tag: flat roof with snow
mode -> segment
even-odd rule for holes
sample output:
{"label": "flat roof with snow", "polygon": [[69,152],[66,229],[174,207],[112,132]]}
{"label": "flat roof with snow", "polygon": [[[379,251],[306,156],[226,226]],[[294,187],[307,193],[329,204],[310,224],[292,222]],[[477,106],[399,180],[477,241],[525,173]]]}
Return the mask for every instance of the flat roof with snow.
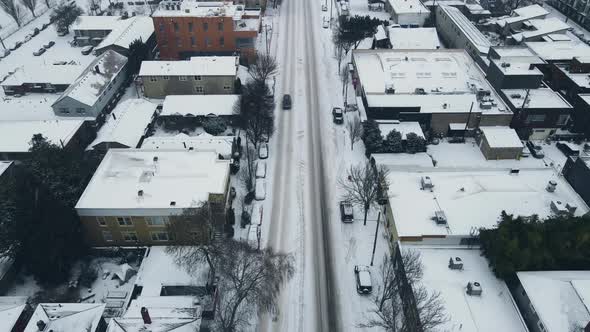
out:
{"label": "flat roof with snow", "polygon": [[465,36],[476,49],[482,54],[487,54],[491,45],[490,41],[483,34],[458,8],[453,7],[445,5],[441,5],[437,7],[446,14],[453,22],[456,27],[462,31]]}
{"label": "flat roof with snow", "polygon": [[[438,247],[433,247],[402,245],[401,249],[405,251],[413,251],[419,253],[423,267],[423,278],[421,282],[428,292],[439,292],[448,321],[434,329],[438,331],[444,331],[513,332],[529,332],[505,282],[495,277],[489,267],[486,258],[481,256],[479,248],[469,249],[465,247],[450,248],[442,246]],[[466,287],[469,282],[478,282],[482,288],[481,296],[471,296],[466,293]],[[463,270],[453,270],[448,267],[450,257],[459,257],[463,264]]]}
{"label": "flat roof with snow", "polygon": [[[85,70],[76,81],[71,84],[57,100],[55,104],[68,97],[92,107],[103,93],[113,79],[115,79],[127,63],[127,57],[111,50],[109,50],[98,56]],[[98,66],[99,72],[95,71]]]}
{"label": "flat roof with snow", "polygon": [[[494,228],[503,209],[510,214],[529,216],[535,214],[542,218],[552,215],[551,201],[560,201],[577,207],[575,215],[580,216],[588,211],[588,207],[563,178],[557,176],[552,169],[522,169],[518,175],[511,175],[508,168],[503,169],[479,168],[474,167],[470,170],[463,168],[425,168],[409,172],[396,171],[389,174],[388,179],[390,183],[389,200],[398,235],[401,239],[428,236],[462,236],[467,237],[479,228]],[[421,178],[429,175],[434,186],[433,191],[421,189]],[[433,219],[436,211],[442,211],[446,216],[448,224],[437,224]],[[550,179],[558,183],[556,191],[551,193],[545,190]]]}
{"label": "flat roof with snow", "polygon": [[0,331],[16,331],[15,327],[21,315],[27,306],[27,297],[21,296],[0,296]]}
{"label": "flat roof with snow", "polygon": [[389,27],[389,39],[393,49],[437,49],[442,47],[437,33],[436,28],[393,28]]}
{"label": "flat roof with snow", "polygon": [[423,14],[421,13],[429,14],[430,12],[422,3],[420,0],[387,0],[391,7],[394,13],[399,14]]}
{"label": "flat roof with snow", "polygon": [[143,61],[140,68],[139,76],[236,76],[238,67],[238,56],[204,56],[202,57],[191,57],[190,60],[166,61]]}
{"label": "flat roof with snow", "polygon": [[543,64],[544,62],[540,58],[533,56],[529,57],[503,57],[500,59],[493,59],[491,60],[501,72],[505,75],[525,75],[542,76],[543,74],[534,64]]}
{"label": "flat roof with snow", "polygon": [[239,98],[239,95],[168,95],[165,98],[160,116],[230,116],[234,114],[234,107]]}
{"label": "flat roof with snow", "polygon": [[491,48],[490,57],[495,58],[500,57],[498,58],[511,57],[534,57],[538,58],[532,50],[525,46],[494,46]]}
{"label": "flat roof with snow", "polygon": [[515,9],[510,17],[500,19],[495,22],[501,27],[503,27],[506,25],[510,25],[514,24],[521,23],[530,19],[543,18],[550,13],[542,7],[537,4],[527,6]]}
{"label": "flat roof with snow", "polygon": [[198,152],[212,151],[221,155],[225,158],[231,158],[232,148],[233,136],[214,136],[204,133],[198,136],[191,136],[181,133],[174,136],[150,136],[144,140],[141,147],[142,149],[161,150],[173,150],[192,149]]}
{"label": "flat roof with snow", "polygon": [[31,146],[30,143],[34,134],[41,134],[50,142],[59,146],[66,146],[75,135],[83,124],[85,120],[77,119],[69,119],[65,120],[26,121],[0,121],[0,152],[11,153],[15,153],[28,152]]}
{"label": "flat roof with snow", "polygon": [[128,49],[130,44],[137,39],[142,40],[145,44],[154,32],[154,27],[152,18],[148,16],[136,16],[118,22],[113,28],[113,29],[108,35],[96,48],[97,50],[114,45],[127,49]]}
{"label": "flat roof with snow", "polygon": [[80,65],[29,65],[20,67],[11,75],[7,79],[0,84],[3,86],[20,86],[27,83],[30,84],[40,84],[47,83],[55,85],[69,85],[75,81],[83,71],[85,67]]}
{"label": "flat roof with snow", "polygon": [[562,74],[566,76],[575,83],[579,87],[588,89],[589,87],[590,89],[590,77],[588,73],[573,73],[569,70],[567,65],[557,65],[554,67],[562,73]]}
{"label": "flat roof with snow", "polygon": [[561,41],[557,42],[526,42],[525,45],[529,47],[532,51],[542,59],[546,61],[551,61],[570,60],[574,57],[585,57],[590,56],[590,46],[580,41]]}
{"label": "flat roof with snow", "polygon": [[[176,151],[171,151],[139,149],[110,149],[102,161],[75,207],[80,215],[115,215],[121,215],[122,211],[126,211],[127,215],[171,215],[181,213],[183,209],[195,206],[201,202],[208,201],[210,194],[224,194],[229,176],[230,160],[219,160],[216,152],[200,152],[184,150]],[[141,189],[142,195],[137,194]]]}
{"label": "flat roof with snow", "polygon": [[543,324],[547,332],[551,332],[572,331],[579,326],[583,329],[590,320],[590,313],[588,308],[590,308],[590,271],[534,271],[532,272],[517,272],[517,276],[539,318]]}
{"label": "flat roof with snow", "polygon": [[37,307],[23,332],[38,332],[37,322],[41,320],[46,323],[45,331],[96,331],[101,320],[106,304],[82,303],[40,303]]}
{"label": "flat roof with snow", "polygon": [[564,33],[571,27],[557,17],[550,17],[552,18],[540,19],[534,19],[523,22],[528,29],[511,35],[512,38],[518,42],[529,40],[543,36],[548,35],[559,33]]}
{"label": "flat roof with snow", "polygon": [[75,21],[69,29],[76,30],[112,30],[114,26],[117,26],[122,20],[120,16],[92,16],[80,15]]}
{"label": "flat roof with snow", "polygon": [[506,126],[483,126],[479,128],[482,132],[491,148],[522,148],[523,145],[515,130]]}
{"label": "flat roof with snow", "polygon": [[130,148],[135,148],[138,144],[145,133],[147,127],[150,123],[156,110],[156,104],[144,99],[129,99],[120,103],[108,116],[106,121],[97,134],[97,138],[88,146],[91,148],[99,144],[109,142],[119,143]]}
{"label": "flat roof with snow", "polygon": [[[526,108],[535,109],[541,108],[544,109],[571,109],[572,107],[567,101],[556,92],[548,88],[540,88],[538,89],[531,89],[527,90],[523,89],[503,89],[501,90],[511,106],[516,109]],[[528,90],[528,96],[525,103],[525,98],[527,95]]]}

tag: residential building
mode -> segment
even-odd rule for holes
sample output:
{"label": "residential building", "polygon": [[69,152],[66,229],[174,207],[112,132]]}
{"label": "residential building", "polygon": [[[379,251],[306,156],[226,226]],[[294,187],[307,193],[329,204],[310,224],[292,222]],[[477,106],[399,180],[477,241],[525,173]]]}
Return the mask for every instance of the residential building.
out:
{"label": "residential building", "polygon": [[512,113],[485,79],[484,74],[464,50],[438,49],[440,50],[353,50],[352,61],[354,65],[353,84],[368,117],[379,120],[418,121],[426,130],[436,134],[447,134],[450,127],[472,130],[480,126],[509,125],[512,119]]}
{"label": "residential building", "polygon": [[74,40],[76,41],[76,45],[80,46],[93,45],[95,46],[100,44],[109,34],[112,31],[113,27],[119,25],[123,19],[119,16],[88,16],[82,15],[77,18],[70,28],[70,29],[74,34]]}
{"label": "residential building", "polygon": [[566,161],[565,165],[563,166],[562,173],[568,182],[587,204],[590,204],[590,159],[586,156],[582,156],[580,157],[569,157]]}
{"label": "residential building", "polygon": [[[535,214],[542,218],[562,213],[561,207],[568,205],[572,208],[568,213],[580,217],[589,211],[588,206],[560,175],[552,169],[526,168],[519,170],[517,174],[512,174],[508,171],[515,162],[506,160],[492,166],[491,161],[484,161],[487,167],[479,168],[469,165],[469,169],[462,167],[447,167],[438,165],[435,169],[431,165],[412,167],[412,171],[396,169],[391,169],[388,175],[389,187],[388,196],[390,201],[386,207],[387,224],[393,241],[400,241],[404,244],[439,245],[462,245],[473,244],[481,228],[495,228],[502,211],[514,215],[529,216]],[[557,184],[553,191],[546,190],[549,181],[553,181]]]}
{"label": "residential building", "polygon": [[55,115],[67,117],[91,117],[96,118],[104,111],[110,111],[116,104],[116,98],[120,90],[127,80],[127,58],[120,54],[111,50],[108,50],[96,58],[84,71],[64,92],[52,105]]}
{"label": "residential building", "polygon": [[237,5],[229,3],[213,2],[175,1],[164,1],[159,4],[159,9],[152,15],[160,57],[165,60],[177,60],[199,55],[234,55],[238,53],[244,58],[252,58],[255,52],[256,41],[261,25],[261,14],[259,9],[253,10],[245,9],[243,5]]}
{"label": "residential building", "polygon": [[25,332],[54,331],[73,331],[96,332],[105,332],[107,325],[105,321],[102,317],[106,304],[101,303],[97,304],[93,303],[40,303],[37,307],[24,331]]}
{"label": "residential building", "polygon": [[34,135],[40,134],[50,142],[63,148],[82,151],[94,137],[94,132],[89,123],[81,119],[67,119],[63,120],[27,121],[0,121],[0,160],[19,160],[25,157],[29,152],[31,145],[31,141]]}
{"label": "residential building", "polygon": [[440,5],[436,7],[436,26],[437,30],[441,35],[441,37],[448,47],[466,50],[474,59],[477,63],[482,64],[491,46],[489,41],[459,9],[445,5]]}
{"label": "residential building", "polygon": [[534,19],[542,19],[546,18],[549,12],[541,6],[537,4],[532,5],[518,8],[513,10],[509,17],[499,19],[495,21],[497,28],[498,32],[508,35],[511,31],[516,30],[521,30],[525,26],[527,21]]}
{"label": "residential building", "polygon": [[[129,47],[135,40],[139,40],[146,44],[151,53],[147,56],[150,57],[155,54],[156,44],[155,32],[152,19],[148,16],[136,16],[123,20],[122,20],[111,26],[112,30],[110,32],[95,48],[95,54],[101,54],[108,50],[113,50],[125,56],[129,57]],[[100,16],[104,18],[109,16]]]}
{"label": "residential building", "polygon": [[169,95],[181,95],[204,94],[211,95],[234,94],[239,64],[239,60],[237,56],[212,56],[208,57],[193,57],[189,60],[173,61],[143,61],[141,67],[139,74],[142,82],[144,95],[150,98],[163,98]]}
{"label": "residential building", "polygon": [[6,79],[1,83],[5,95],[23,95],[27,93],[52,93],[65,91],[80,75],[83,71],[84,67],[80,65],[26,65],[18,68]]}
{"label": "residential building", "polygon": [[[422,279],[414,287],[423,287],[429,294],[438,293],[441,304],[448,319],[436,327],[436,331],[467,331],[490,332],[500,331],[511,332],[529,332],[505,281],[494,276],[485,257],[481,255],[479,247],[465,246],[440,246],[432,247],[401,244],[397,247],[394,254],[397,272],[400,276],[400,284],[402,288],[411,286],[407,283],[403,265],[402,253],[414,253],[419,254],[423,269]],[[405,314],[410,307],[415,309],[415,300],[408,299],[413,296],[413,292],[400,292]]]}
{"label": "residential building", "polygon": [[572,126],[571,130],[576,133],[582,133],[586,138],[590,137],[590,94],[585,93],[583,94],[578,94],[574,99],[572,103],[573,108],[572,119]]}
{"label": "residential building", "polygon": [[589,306],[590,290],[588,286],[590,281],[590,272],[586,271],[523,271],[515,273],[519,284],[513,293],[524,318],[528,324],[531,332],[585,331],[589,329],[590,315]]}
{"label": "residential building", "polygon": [[425,21],[430,17],[430,11],[424,6],[420,0],[387,0],[385,3],[385,8],[391,15],[392,20],[403,27],[410,27],[412,28],[424,26]]}
{"label": "residential building", "polygon": [[[234,4],[239,5],[243,5],[247,9],[265,9],[267,4],[267,0],[233,0]],[[195,0],[198,2],[211,2],[211,0]]]}
{"label": "residential building", "polygon": [[151,136],[146,138],[143,142],[141,146],[142,149],[153,150],[183,150],[181,149],[193,150],[199,152],[214,152],[218,154],[220,159],[224,159],[231,160],[233,151],[232,149],[235,136],[214,136],[204,133],[197,136],[191,136],[181,133],[174,136]]}
{"label": "residential building", "polygon": [[[225,223],[225,214],[228,203],[228,192],[230,160],[220,160],[217,153],[186,150],[171,151],[139,149],[110,149],[107,153],[76,205],[76,209],[81,219],[87,241],[91,246],[144,245],[165,245],[183,241],[188,237],[207,242]],[[187,208],[191,208],[207,201],[212,220],[194,220],[190,230],[175,234],[168,232],[167,225],[184,213]]]}
{"label": "residential building", "polygon": [[144,99],[127,99],[121,103],[111,112],[103,126],[98,131],[96,139],[89,145],[88,149],[106,151],[110,148],[138,148],[145,137],[149,127],[153,120],[156,112],[156,104]]}
{"label": "residential building", "polygon": [[0,330],[7,332],[19,332],[23,331],[27,323],[29,313],[28,310],[27,297],[19,296],[0,296]]}
{"label": "residential building", "polygon": [[419,123],[410,121],[406,122],[402,122],[395,120],[391,121],[383,120],[377,122],[382,135],[384,140],[388,134],[394,130],[400,133],[403,141],[405,141],[408,133],[415,133],[418,137],[425,138],[424,134]]}
{"label": "residential building", "polygon": [[224,119],[227,125],[232,124],[235,115],[234,108],[239,99],[239,95],[170,95],[165,98],[162,109],[158,117],[158,123],[165,123],[169,126],[177,127],[196,126],[201,124],[207,118],[218,117]]}
{"label": "residential building", "polygon": [[390,44],[392,49],[430,49],[432,50],[441,48],[441,45],[436,28],[413,28],[409,29],[389,27],[388,30]]}
{"label": "residential building", "polygon": [[524,147],[520,139],[514,130],[508,127],[496,126],[487,126],[485,127],[480,127],[481,135],[479,145],[480,149],[487,160],[515,159],[519,159]]}
{"label": "residential building", "polygon": [[570,119],[573,109],[571,105],[558,93],[548,88],[540,88],[536,89],[502,89],[501,94],[507,104],[514,115],[511,125],[522,139],[544,139],[552,135],[558,130],[566,127]]}

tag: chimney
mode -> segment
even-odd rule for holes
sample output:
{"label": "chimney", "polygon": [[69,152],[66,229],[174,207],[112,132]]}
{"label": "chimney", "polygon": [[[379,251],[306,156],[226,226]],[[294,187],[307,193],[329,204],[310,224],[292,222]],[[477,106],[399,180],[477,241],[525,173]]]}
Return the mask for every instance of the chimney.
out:
{"label": "chimney", "polygon": [[142,307],[141,310],[141,314],[144,324],[151,324],[152,322],[147,308],[146,307]]}
{"label": "chimney", "polygon": [[144,192],[142,191],[144,190],[138,190],[138,196],[141,197],[142,197]]}
{"label": "chimney", "polygon": [[98,65],[95,65],[94,70],[95,68],[95,72],[98,74],[101,74],[100,69]]}
{"label": "chimney", "polygon": [[44,331],[45,327],[46,329],[46,324],[43,320],[39,320],[36,324],[39,330],[40,331]]}

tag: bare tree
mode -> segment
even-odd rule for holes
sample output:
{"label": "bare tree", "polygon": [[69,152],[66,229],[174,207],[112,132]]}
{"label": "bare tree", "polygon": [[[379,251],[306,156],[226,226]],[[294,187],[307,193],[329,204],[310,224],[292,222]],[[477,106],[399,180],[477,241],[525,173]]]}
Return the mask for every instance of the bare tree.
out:
{"label": "bare tree", "polygon": [[346,105],[347,100],[348,84],[350,81],[350,74],[348,68],[348,66],[345,66],[340,69],[340,77],[342,84],[342,93],[344,98],[344,102]]}
{"label": "bare tree", "polygon": [[387,188],[387,183],[386,176],[388,172],[386,168],[382,166],[379,167],[373,166],[368,162],[363,165],[351,166],[347,173],[347,178],[339,180],[339,184],[345,191],[344,198],[352,202],[363,206],[364,212],[364,225],[366,225],[368,212],[371,206],[377,203],[380,194],[380,188]]}
{"label": "bare tree", "polygon": [[256,52],[256,61],[248,67],[248,72],[254,80],[261,82],[265,82],[271,76],[277,73],[278,65],[275,58],[270,55]]}
{"label": "bare tree", "polygon": [[21,0],[22,4],[32,13],[33,17],[36,17],[35,10],[37,4],[37,0]]}
{"label": "bare tree", "polygon": [[51,1],[49,0],[44,0],[45,4],[46,4],[47,8],[51,8]]}
{"label": "bare tree", "polygon": [[345,57],[346,57],[346,53],[342,45],[334,43],[334,47],[335,45],[334,49],[335,53],[334,56],[338,62],[338,69],[340,73],[341,64]]}
{"label": "bare tree", "polygon": [[23,18],[22,7],[15,1],[17,0],[0,0],[0,8],[7,14],[17,23],[18,27],[21,27]]}
{"label": "bare tree", "polygon": [[348,121],[347,124],[347,128],[349,132],[349,136],[351,141],[351,150],[355,149],[354,148],[354,144],[359,141],[361,140],[362,136],[363,128],[359,116],[355,115],[354,115],[352,120]]}
{"label": "bare tree", "polygon": [[270,248],[259,250],[254,249],[245,242],[230,240],[224,243],[222,252],[216,261],[218,265],[220,298],[219,298],[215,323],[220,331],[232,332],[244,330],[253,315],[262,312],[275,312],[278,308],[277,300],[283,283],[293,277],[294,269],[292,256],[275,252]]}
{"label": "bare tree", "polygon": [[89,12],[93,15],[97,15],[97,11],[100,10],[100,0],[87,0],[88,8],[88,12]]}
{"label": "bare tree", "polygon": [[[374,299],[374,308],[370,311],[371,315],[365,323],[360,323],[359,327],[368,328],[379,327],[389,332],[411,332],[420,330],[426,332],[432,331],[441,324],[447,321],[442,300],[438,292],[428,292],[421,283],[423,275],[423,268],[420,255],[415,251],[404,251],[401,256],[404,273],[403,277],[397,274],[402,270],[397,269],[393,256],[385,255],[379,272],[383,282],[383,287],[379,289]],[[411,309],[417,314],[418,322],[410,319],[404,315],[404,303],[402,299],[402,287],[404,277],[411,289],[411,293],[416,307]]]}

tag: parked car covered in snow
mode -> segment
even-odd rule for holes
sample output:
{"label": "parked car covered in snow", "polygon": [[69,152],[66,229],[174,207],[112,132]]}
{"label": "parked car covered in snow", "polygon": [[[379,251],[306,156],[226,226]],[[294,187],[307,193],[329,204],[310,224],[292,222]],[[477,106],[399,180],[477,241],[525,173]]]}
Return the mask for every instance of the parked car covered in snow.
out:
{"label": "parked car covered in snow", "polygon": [[371,275],[370,270],[368,266],[360,265],[355,265],[354,270],[356,278],[356,286],[358,294],[370,294],[372,291],[372,286]]}
{"label": "parked car covered in snow", "polygon": [[261,143],[258,149],[258,154],[260,159],[267,159],[269,151],[268,150],[268,144],[266,143]]}
{"label": "parked car covered in snow", "polygon": [[261,178],[257,178],[255,184],[255,199],[259,201],[265,199],[266,197],[266,183],[265,179]]}
{"label": "parked car covered in snow", "polygon": [[256,178],[265,178],[267,169],[266,171],[267,166],[265,161],[259,160],[256,165]]}

